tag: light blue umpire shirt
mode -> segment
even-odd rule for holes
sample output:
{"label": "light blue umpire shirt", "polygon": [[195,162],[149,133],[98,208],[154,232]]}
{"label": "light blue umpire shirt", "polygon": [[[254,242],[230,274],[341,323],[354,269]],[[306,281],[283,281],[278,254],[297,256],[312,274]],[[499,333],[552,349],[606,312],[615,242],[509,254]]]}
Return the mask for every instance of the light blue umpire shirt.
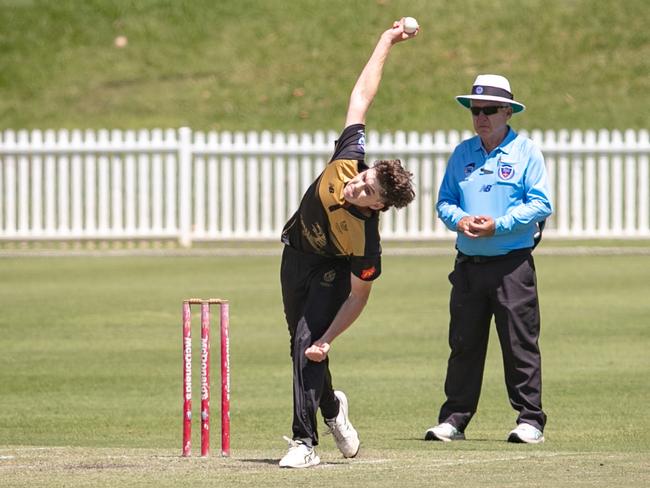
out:
{"label": "light blue umpire shirt", "polygon": [[464,216],[489,215],[495,219],[495,234],[491,237],[470,238],[457,232],[456,248],[462,253],[473,256],[492,256],[505,254],[513,250],[533,247],[535,234],[538,230],[537,224],[552,213],[546,170],[541,150],[528,138],[519,135],[508,125],[508,133],[499,146],[487,154],[478,135],[464,141],[457,146],[450,158],[440,187],[437,205],[438,216],[450,230],[457,231],[457,224]]}

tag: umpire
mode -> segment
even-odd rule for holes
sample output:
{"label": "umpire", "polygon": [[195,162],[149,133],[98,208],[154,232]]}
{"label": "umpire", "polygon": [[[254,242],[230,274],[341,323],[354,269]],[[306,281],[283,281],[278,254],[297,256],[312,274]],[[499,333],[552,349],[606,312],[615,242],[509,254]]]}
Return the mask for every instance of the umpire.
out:
{"label": "umpire", "polygon": [[449,159],[437,202],[438,216],[451,231],[457,231],[455,267],[449,278],[451,283],[449,341],[451,350],[445,384],[446,400],[439,413],[438,425],[426,431],[425,439],[448,441],[465,439],[464,432],[477,409],[482,381],[491,321],[494,316],[502,353],[507,390],[512,407],[518,412],[517,427],[508,434],[508,442],[539,443],[544,441],[543,432],[546,420],[541,401],[541,359],[539,347],[540,318],[534,261],[531,252],[541,237],[544,221],[552,213],[543,154],[531,140],[516,133],[507,123],[512,115],[523,111],[526,106],[514,100],[507,78],[496,75],[478,75],[470,93],[455,98],[471,112],[473,125],[477,135],[459,144]]}

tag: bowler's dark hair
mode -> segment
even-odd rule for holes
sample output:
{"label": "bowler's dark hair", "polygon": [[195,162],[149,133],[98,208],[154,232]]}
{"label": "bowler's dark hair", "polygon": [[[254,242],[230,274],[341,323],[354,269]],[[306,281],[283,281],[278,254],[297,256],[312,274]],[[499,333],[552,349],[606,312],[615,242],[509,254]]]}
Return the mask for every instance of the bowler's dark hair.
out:
{"label": "bowler's dark hair", "polygon": [[388,210],[391,207],[402,208],[409,204],[415,197],[415,192],[413,188],[412,181],[413,175],[403,167],[399,159],[393,160],[378,160],[373,165],[376,171],[377,178],[383,191],[382,196],[383,206],[382,211]]}

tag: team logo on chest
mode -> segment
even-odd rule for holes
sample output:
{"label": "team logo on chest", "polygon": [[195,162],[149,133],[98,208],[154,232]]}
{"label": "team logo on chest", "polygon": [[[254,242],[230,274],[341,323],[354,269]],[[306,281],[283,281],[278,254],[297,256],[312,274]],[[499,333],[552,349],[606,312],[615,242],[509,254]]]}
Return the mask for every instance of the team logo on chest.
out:
{"label": "team logo on chest", "polygon": [[476,166],[475,163],[470,163],[464,166],[464,174],[466,178],[470,176],[473,172],[474,171]]}
{"label": "team logo on chest", "polygon": [[511,179],[514,176],[515,172],[514,167],[510,164],[500,163],[498,169],[498,175],[500,179],[507,180]]}
{"label": "team logo on chest", "polygon": [[343,233],[344,232],[348,232],[348,228],[347,221],[343,220],[339,221],[341,222],[336,222],[335,224],[338,230]]}

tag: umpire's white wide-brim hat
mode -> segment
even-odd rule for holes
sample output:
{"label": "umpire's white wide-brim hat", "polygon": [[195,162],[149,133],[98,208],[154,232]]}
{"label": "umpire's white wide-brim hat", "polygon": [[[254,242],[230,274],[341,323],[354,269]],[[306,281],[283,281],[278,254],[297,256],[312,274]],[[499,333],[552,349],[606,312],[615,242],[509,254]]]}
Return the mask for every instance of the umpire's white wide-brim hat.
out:
{"label": "umpire's white wide-brim hat", "polygon": [[514,114],[525,110],[525,105],[514,100],[509,81],[504,76],[489,74],[482,75],[478,75],[472,86],[471,94],[457,96],[456,99],[459,103],[468,108],[471,108],[471,100],[478,100],[502,102],[510,105]]}

